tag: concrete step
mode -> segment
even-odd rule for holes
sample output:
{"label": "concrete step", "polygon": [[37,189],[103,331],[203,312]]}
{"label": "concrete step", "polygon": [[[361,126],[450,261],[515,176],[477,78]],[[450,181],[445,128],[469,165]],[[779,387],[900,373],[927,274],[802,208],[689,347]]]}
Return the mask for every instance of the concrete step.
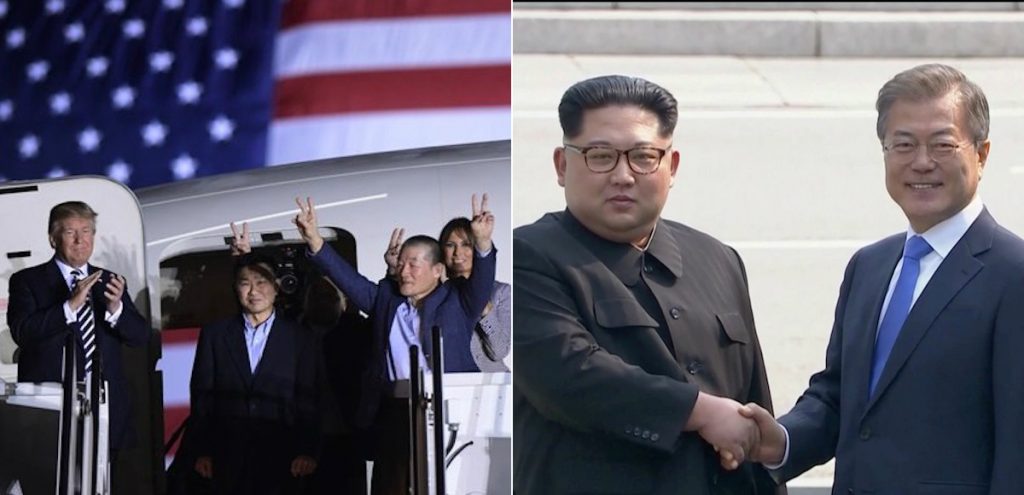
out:
{"label": "concrete step", "polygon": [[515,3],[513,10],[513,45],[515,53],[543,53],[647,55],[720,55],[785,57],[1024,57],[1024,11],[922,12],[865,12],[794,10],[757,11],[749,10],[581,9],[565,10],[524,8]]}

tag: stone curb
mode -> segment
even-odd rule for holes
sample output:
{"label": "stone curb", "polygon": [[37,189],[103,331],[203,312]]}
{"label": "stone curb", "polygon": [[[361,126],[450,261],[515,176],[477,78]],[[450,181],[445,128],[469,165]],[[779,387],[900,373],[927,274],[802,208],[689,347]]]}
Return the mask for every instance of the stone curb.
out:
{"label": "stone curb", "polygon": [[517,9],[513,13],[513,45],[515,53],[540,53],[634,55],[721,55],[778,57],[1024,57],[1024,12],[861,12],[805,11],[565,10]]}

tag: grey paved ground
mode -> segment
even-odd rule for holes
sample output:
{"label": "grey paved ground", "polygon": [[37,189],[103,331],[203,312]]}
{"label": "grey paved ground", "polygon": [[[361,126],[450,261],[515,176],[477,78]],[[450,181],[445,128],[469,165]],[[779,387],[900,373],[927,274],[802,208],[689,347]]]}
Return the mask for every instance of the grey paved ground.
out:
{"label": "grey paved ground", "polygon": [[[874,133],[874,99],[881,84],[897,72],[922,62],[943,61],[961,69],[987,92],[992,110],[992,150],[981,186],[981,195],[997,220],[1016,233],[1024,233],[1024,91],[1024,59],[746,59],[730,57],[667,57],[516,55],[513,59],[513,175],[514,226],[532,222],[545,212],[563,208],[564,201],[553,172],[550,152],[561,141],[555,108],[563,90],[573,82],[598,74],[621,73],[646,77],[669,88],[683,105],[674,141],[682,156],[680,171],[664,215],[703,230],[737,247],[748,266],[754,310],[778,412],[789,410],[805,386],[810,375],[821,368],[843,268],[857,247],[906,228],[904,217],[884,190],[881,149]],[[794,483],[798,486],[827,486],[831,480],[832,465],[816,468]]]}

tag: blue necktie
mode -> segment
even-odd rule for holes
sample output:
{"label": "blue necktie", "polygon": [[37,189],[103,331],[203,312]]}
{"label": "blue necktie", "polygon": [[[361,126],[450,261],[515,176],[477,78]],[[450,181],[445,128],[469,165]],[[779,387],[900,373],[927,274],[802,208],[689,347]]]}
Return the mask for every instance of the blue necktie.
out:
{"label": "blue necktie", "polygon": [[915,235],[909,238],[906,243],[903,256],[903,265],[887,308],[879,328],[874,350],[874,359],[872,365],[870,380],[869,397],[873,396],[878,381],[912,305],[914,291],[920,271],[920,259],[932,251],[931,247],[924,238]]}

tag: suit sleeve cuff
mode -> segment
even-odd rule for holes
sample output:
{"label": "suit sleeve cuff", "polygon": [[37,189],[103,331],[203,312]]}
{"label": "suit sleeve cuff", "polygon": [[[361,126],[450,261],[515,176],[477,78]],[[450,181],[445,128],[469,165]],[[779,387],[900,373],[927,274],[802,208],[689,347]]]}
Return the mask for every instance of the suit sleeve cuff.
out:
{"label": "suit sleeve cuff", "polygon": [[105,315],[105,319],[111,327],[115,327],[124,309],[125,304],[122,302],[116,312],[112,313],[108,310]]}
{"label": "suit sleeve cuff", "polygon": [[785,433],[785,448],[784,455],[781,461],[777,464],[769,464],[765,463],[764,466],[767,469],[771,471],[777,470],[781,468],[788,462],[788,458],[790,453],[790,440],[788,430],[785,426],[780,425]]}
{"label": "suit sleeve cuff", "polygon": [[72,324],[76,322],[77,318],[75,314],[71,309],[68,300],[63,305],[63,309],[65,317],[66,324]]}

